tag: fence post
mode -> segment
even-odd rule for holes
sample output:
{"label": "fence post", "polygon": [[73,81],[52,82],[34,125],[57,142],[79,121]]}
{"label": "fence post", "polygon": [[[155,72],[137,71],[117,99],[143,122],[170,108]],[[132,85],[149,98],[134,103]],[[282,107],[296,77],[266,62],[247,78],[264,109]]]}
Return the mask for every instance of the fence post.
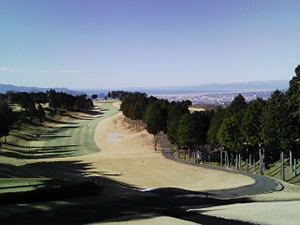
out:
{"label": "fence post", "polygon": [[238,165],[240,171],[241,169],[241,154],[239,152],[238,156],[239,164]]}
{"label": "fence post", "polygon": [[298,159],[294,158],[294,177],[298,176],[297,175],[297,160]]}
{"label": "fence post", "polygon": [[289,151],[289,157],[290,167],[290,171],[293,172],[293,162],[292,155],[292,151]]}
{"label": "fence post", "polygon": [[229,161],[228,152],[226,150],[226,155],[227,165],[227,169],[229,169]]}
{"label": "fence post", "polygon": [[220,150],[220,166],[223,166],[223,162],[222,151],[222,147]]}
{"label": "fence post", "polygon": [[264,175],[263,170],[263,158],[261,145],[259,142],[259,153],[260,167],[260,174],[263,175]]}
{"label": "fence post", "polygon": [[285,153],[281,152],[281,178],[284,182],[285,180],[285,175],[284,160],[284,154]]}

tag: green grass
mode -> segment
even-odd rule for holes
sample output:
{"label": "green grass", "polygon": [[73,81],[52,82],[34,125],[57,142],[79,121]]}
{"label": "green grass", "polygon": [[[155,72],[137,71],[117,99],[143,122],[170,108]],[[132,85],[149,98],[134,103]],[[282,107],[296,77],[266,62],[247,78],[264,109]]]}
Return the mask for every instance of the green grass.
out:
{"label": "green grass", "polygon": [[30,191],[40,188],[47,186],[44,184],[51,179],[48,178],[0,178],[0,194],[12,192],[23,192]]}
{"label": "green grass", "polygon": [[[35,190],[39,190],[45,188],[53,188],[62,185],[68,185],[73,182],[77,183],[83,181],[78,178],[89,166],[75,162],[60,162],[62,161],[48,163],[43,161],[49,158],[62,159],[62,158],[88,154],[99,151],[94,141],[95,130],[99,122],[104,119],[116,114],[120,111],[114,107],[111,102],[102,104],[103,111],[97,115],[88,113],[82,117],[78,117],[73,118],[69,115],[64,115],[68,118],[68,122],[58,121],[51,117],[51,123],[46,125],[41,125],[38,123],[24,123],[20,126],[11,130],[9,135],[6,139],[7,143],[4,143],[4,138],[0,140],[2,143],[0,150],[0,195],[11,193],[31,192]],[[56,122],[60,127],[53,126]]]}

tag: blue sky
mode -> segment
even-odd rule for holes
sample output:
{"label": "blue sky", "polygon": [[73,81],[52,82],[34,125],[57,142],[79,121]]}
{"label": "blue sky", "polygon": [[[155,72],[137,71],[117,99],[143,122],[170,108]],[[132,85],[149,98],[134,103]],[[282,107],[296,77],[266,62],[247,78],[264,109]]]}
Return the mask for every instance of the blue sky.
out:
{"label": "blue sky", "polygon": [[210,83],[225,83],[260,80],[289,80],[294,74],[294,69],[300,62],[300,1],[262,0],[113,0],[0,0],[0,83],[19,85],[45,87],[66,87],[74,89],[96,89],[138,87],[150,87],[205,84]]}

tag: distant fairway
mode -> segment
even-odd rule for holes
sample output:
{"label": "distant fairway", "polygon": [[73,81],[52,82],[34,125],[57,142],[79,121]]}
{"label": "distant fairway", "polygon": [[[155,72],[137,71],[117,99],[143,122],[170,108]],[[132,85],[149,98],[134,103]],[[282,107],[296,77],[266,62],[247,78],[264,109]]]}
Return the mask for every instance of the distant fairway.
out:
{"label": "distant fairway", "polygon": [[[101,106],[97,106],[90,116],[89,114],[83,117],[79,117],[73,116],[74,120],[70,123],[66,122],[60,127],[56,129],[56,131],[51,134],[46,133],[41,133],[41,137],[45,136],[47,139],[43,141],[43,145],[42,145],[45,150],[45,154],[50,157],[66,157],[83,155],[97,152],[100,150],[95,143],[94,139],[96,127],[101,120],[105,119],[114,115],[120,111],[110,103],[101,103]],[[101,113],[97,110],[97,109],[101,109]],[[47,149],[52,151],[47,151]]]}

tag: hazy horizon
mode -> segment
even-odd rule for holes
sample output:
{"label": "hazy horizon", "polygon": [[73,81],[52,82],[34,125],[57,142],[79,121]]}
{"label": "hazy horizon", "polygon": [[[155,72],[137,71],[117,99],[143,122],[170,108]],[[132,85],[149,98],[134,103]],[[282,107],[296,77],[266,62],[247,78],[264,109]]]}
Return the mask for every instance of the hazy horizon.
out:
{"label": "hazy horizon", "polygon": [[220,1],[199,1],[155,0],[151,1],[141,0],[91,1],[75,0],[55,0],[51,1],[29,0],[0,0],[0,83],[22,86],[51,87],[64,87],[77,90],[88,89],[106,89],[166,87],[232,83],[254,81],[279,80],[290,80],[294,73],[295,67],[299,64],[300,32],[298,28],[300,2],[295,0],[287,1],[240,1],[236,0]]}

